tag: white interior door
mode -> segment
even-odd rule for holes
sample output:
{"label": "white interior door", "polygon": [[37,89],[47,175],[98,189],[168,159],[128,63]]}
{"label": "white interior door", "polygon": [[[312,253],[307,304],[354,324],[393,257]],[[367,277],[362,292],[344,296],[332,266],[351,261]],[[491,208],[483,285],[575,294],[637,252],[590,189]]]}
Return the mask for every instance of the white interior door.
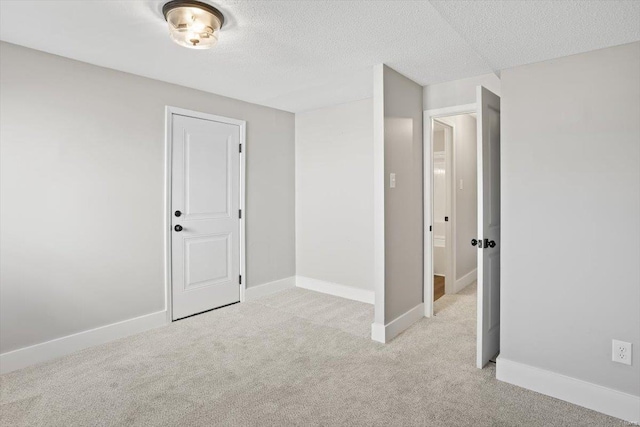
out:
{"label": "white interior door", "polygon": [[500,331],[500,98],[480,85],[477,90],[478,115],[477,120],[478,166],[478,271],[477,288],[478,296],[477,317],[477,368],[483,368],[488,361],[499,353]]}
{"label": "white interior door", "polygon": [[240,295],[240,127],[237,125],[173,114],[172,119],[172,241],[171,245],[172,281],[172,316],[174,320],[239,301]]}

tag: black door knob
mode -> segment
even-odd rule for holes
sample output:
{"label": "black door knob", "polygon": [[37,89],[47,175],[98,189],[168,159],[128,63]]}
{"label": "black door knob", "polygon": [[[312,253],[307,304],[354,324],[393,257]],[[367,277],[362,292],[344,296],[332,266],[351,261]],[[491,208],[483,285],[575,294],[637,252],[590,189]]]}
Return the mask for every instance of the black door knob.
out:
{"label": "black door knob", "polygon": [[491,248],[495,247],[496,245],[495,241],[491,240],[489,242],[488,240],[487,246]]}
{"label": "black door knob", "polygon": [[471,244],[472,246],[476,246],[478,244],[478,240],[474,238],[475,239],[471,239]]}
{"label": "black door knob", "polygon": [[176,217],[180,217],[182,214],[183,213],[179,210],[176,210],[174,214]]}
{"label": "black door knob", "polygon": [[183,230],[183,227],[180,225],[175,225],[174,230],[177,232],[179,232]]}

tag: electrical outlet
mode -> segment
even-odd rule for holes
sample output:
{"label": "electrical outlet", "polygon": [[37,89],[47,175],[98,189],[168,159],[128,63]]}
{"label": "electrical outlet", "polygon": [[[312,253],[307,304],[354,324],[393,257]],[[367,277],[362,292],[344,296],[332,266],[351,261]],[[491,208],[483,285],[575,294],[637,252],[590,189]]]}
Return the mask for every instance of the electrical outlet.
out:
{"label": "electrical outlet", "polygon": [[617,340],[612,340],[612,361],[628,365],[631,365],[632,355],[632,344],[630,343]]}

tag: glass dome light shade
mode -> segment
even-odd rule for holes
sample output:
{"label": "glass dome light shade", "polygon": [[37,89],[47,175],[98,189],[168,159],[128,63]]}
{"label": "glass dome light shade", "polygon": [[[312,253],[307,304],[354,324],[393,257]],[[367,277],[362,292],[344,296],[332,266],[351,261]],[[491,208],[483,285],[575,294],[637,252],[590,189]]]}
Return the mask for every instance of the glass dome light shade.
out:
{"label": "glass dome light shade", "polygon": [[163,11],[168,24],[171,38],[178,44],[185,47],[193,49],[208,49],[212,47],[217,43],[219,31],[222,26],[224,19],[221,13],[210,5],[194,1],[187,1],[178,0],[167,3],[163,8]]}

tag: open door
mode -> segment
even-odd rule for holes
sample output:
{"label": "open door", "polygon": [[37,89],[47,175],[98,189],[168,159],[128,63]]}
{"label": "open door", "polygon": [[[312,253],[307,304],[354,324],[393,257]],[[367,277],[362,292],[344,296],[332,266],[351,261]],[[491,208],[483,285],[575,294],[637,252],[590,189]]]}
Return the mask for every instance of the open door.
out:
{"label": "open door", "polygon": [[477,168],[478,178],[478,236],[477,317],[477,367],[482,368],[499,353],[500,333],[500,97],[478,85],[477,92],[477,128],[478,162]]}

